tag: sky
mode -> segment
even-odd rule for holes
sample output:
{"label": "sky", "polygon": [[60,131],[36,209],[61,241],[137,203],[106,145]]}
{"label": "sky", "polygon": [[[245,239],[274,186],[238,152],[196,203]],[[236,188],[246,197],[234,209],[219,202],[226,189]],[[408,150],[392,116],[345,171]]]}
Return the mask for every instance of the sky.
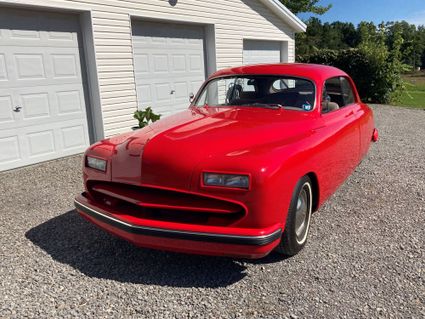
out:
{"label": "sky", "polygon": [[[322,0],[318,3],[322,5],[333,4],[333,6],[326,14],[317,17],[324,22],[342,21],[354,23],[356,25],[361,21],[372,21],[378,24],[383,21],[392,21],[405,20],[412,24],[421,25],[425,25],[425,0]],[[312,15],[308,14],[300,14],[301,19],[306,19]]]}

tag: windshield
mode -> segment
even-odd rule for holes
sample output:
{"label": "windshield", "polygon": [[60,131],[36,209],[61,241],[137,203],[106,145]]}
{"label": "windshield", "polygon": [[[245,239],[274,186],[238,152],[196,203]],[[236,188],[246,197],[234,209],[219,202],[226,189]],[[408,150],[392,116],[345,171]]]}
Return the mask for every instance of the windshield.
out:
{"label": "windshield", "polygon": [[289,108],[293,108],[305,111],[310,111],[314,108],[315,100],[315,86],[311,81],[299,78],[284,76],[273,76],[255,75],[249,76],[240,76],[217,78],[212,80],[204,87],[197,100],[194,104],[199,107],[204,106],[224,107],[231,106],[241,106],[277,108],[284,107]]}

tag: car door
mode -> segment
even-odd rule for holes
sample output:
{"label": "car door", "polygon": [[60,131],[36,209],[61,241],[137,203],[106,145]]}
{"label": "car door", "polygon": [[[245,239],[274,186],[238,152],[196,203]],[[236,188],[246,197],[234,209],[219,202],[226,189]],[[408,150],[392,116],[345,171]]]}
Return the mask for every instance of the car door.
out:
{"label": "car door", "polygon": [[324,197],[327,197],[334,192],[339,185],[348,177],[358,164],[360,156],[360,128],[358,123],[357,114],[360,106],[356,101],[353,92],[348,92],[345,86],[347,79],[343,77],[330,78],[326,81],[323,89],[322,108],[322,118],[324,138],[322,145],[323,152],[321,158],[322,177],[323,193]]}

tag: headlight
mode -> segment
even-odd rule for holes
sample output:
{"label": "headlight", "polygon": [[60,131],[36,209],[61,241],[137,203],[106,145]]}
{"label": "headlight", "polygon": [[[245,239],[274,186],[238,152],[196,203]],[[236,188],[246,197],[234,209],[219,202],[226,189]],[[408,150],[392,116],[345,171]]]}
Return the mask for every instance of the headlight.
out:
{"label": "headlight", "polygon": [[86,158],[86,166],[91,168],[105,172],[106,170],[107,165],[107,161],[102,159],[101,159],[88,156]]}
{"label": "headlight", "polygon": [[203,173],[203,182],[205,186],[210,186],[227,187],[234,188],[249,189],[249,176],[245,175],[220,174],[214,173]]}

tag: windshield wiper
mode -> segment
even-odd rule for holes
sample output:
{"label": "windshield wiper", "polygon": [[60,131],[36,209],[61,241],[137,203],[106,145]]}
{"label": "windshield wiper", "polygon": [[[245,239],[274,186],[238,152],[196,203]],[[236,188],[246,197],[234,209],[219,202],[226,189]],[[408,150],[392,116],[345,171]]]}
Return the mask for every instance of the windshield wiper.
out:
{"label": "windshield wiper", "polygon": [[237,105],[239,106],[244,106],[257,107],[261,107],[273,109],[279,109],[284,107],[284,106],[280,104],[276,104],[258,103],[249,103],[245,104]]}

